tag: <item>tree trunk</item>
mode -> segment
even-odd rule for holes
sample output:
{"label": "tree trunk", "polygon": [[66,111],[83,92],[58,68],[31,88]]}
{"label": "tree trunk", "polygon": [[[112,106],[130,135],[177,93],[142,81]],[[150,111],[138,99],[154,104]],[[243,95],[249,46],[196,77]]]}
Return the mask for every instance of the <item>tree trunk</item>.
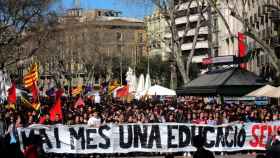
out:
{"label": "tree trunk", "polygon": [[175,58],[176,63],[180,73],[183,80],[184,87],[189,81],[189,80],[187,76],[185,67],[184,58],[183,59],[182,54],[181,45],[182,47],[180,40],[178,36],[178,31],[176,27],[175,18],[175,10],[173,2],[172,4],[172,9],[169,14],[170,16],[170,26],[169,26],[171,30],[170,30],[172,34],[171,41],[171,50],[172,54]]}
{"label": "tree trunk", "polygon": [[177,85],[177,76],[176,69],[176,65],[173,61],[170,66],[171,72],[171,74],[170,79],[171,77],[170,84],[170,88],[172,89],[176,89]]}
{"label": "tree trunk", "polygon": [[[245,8],[243,7],[242,11],[242,15],[237,14],[237,11],[233,8],[229,8],[231,11],[231,15],[238,20],[243,24],[244,32],[245,35],[251,38],[256,41],[256,42],[260,44],[264,51],[264,53],[268,55],[271,61],[274,68],[276,69],[277,73],[276,75],[279,77],[280,75],[280,64],[279,60],[276,55],[274,50],[263,40],[259,37],[258,36],[254,28],[249,25],[247,20],[245,20],[249,18],[245,15],[249,15],[246,12]],[[242,5],[245,6],[246,4],[247,3],[243,1],[244,4]],[[227,23],[225,20],[224,23]],[[222,15],[221,17],[223,17]]]}
{"label": "tree trunk", "polygon": [[200,29],[201,25],[201,22],[203,14],[201,12],[201,8],[199,6],[199,2],[197,1],[198,8],[198,12],[202,14],[198,17],[197,25],[196,26],[194,39],[192,44],[192,48],[187,60],[186,69],[186,74],[188,82],[190,81],[190,68],[192,61],[192,59],[194,55],[197,42]]}
{"label": "tree trunk", "polygon": [[177,66],[181,75],[183,80],[184,86],[186,86],[190,80],[187,75],[186,72],[185,65],[183,61],[183,57],[181,56],[177,57],[176,56],[176,60]]}
{"label": "tree trunk", "polygon": [[[244,17],[241,17],[236,14],[234,10],[231,10],[232,13],[234,13],[233,16],[234,17],[241,22],[242,22],[244,30],[245,30],[244,33],[245,35],[251,38],[261,45],[261,46],[264,50],[264,53],[268,55],[271,61],[274,68],[276,69],[277,73],[276,75],[279,77],[280,75],[280,64],[279,60],[276,55],[274,50],[263,40],[259,37],[254,29],[255,28],[250,27],[250,25],[245,22]],[[245,11],[241,14],[245,16]]]}
{"label": "tree trunk", "polygon": [[217,8],[217,6],[214,2],[213,0],[207,0],[209,5],[216,11],[222,20],[231,38],[230,38],[233,43],[234,37],[233,39],[234,36],[231,31],[229,25],[226,20],[222,13],[221,12],[219,8]]}
{"label": "tree trunk", "polygon": [[110,81],[112,77],[112,58],[109,59],[109,63],[107,66],[106,81]]}

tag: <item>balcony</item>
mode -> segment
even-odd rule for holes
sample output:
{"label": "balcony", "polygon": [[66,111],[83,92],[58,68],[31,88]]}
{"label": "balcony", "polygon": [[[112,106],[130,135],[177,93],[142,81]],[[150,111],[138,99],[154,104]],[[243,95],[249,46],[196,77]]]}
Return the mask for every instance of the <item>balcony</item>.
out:
{"label": "balcony", "polygon": [[[198,6],[196,2],[192,2],[190,6],[189,5],[189,3],[191,2],[187,2],[183,3],[180,5],[178,10],[180,10],[178,11],[184,10],[191,8],[196,8]],[[199,1],[199,5],[202,5],[202,2]],[[187,7],[189,6],[189,8]]]}
{"label": "balcony", "polygon": [[[208,33],[208,27],[201,27],[199,31],[199,34],[203,35],[201,34],[203,34],[207,35]],[[190,29],[185,36],[187,37],[190,36],[194,36],[195,34],[195,29]],[[184,30],[182,30],[178,32],[179,37],[183,37],[184,33]],[[167,32],[165,36],[165,38],[171,38],[171,33]]]}
{"label": "balcony", "polygon": [[273,21],[276,22],[280,22],[280,12],[278,11],[272,11],[270,14],[269,18]]}
{"label": "balcony", "polygon": [[[207,49],[209,48],[208,41],[198,41],[196,45],[195,49]],[[190,43],[186,43],[181,46],[182,51],[190,51],[192,48],[192,42]],[[166,50],[167,52],[171,52],[170,48],[167,47]]]}
{"label": "balcony", "polygon": [[[176,17],[175,22],[176,25],[183,24],[187,23],[187,17],[186,16],[184,17],[177,18]],[[190,15],[189,18],[189,22],[193,22],[198,21],[198,19],[200,15],[201,14],[196,14],[194,15]],[[208,18],[207,13],[205,13],[203,14],[206,20],[208,20]]]}
{"label": "balcony", "polygon": [[274,47],[279,47],[280,45],[280,37],[279,36],[275,36],[271,38],[271,46]]}
{"label": "balcony", "polygon": [[[199,41],[201,42],[197,42],[195,49],[196,47],[196,49],[205,48],[209,48],[208,43],[208,41]],[[192,49],[192,43],[186,43],[181,46],[183,51],[190,50]]]}

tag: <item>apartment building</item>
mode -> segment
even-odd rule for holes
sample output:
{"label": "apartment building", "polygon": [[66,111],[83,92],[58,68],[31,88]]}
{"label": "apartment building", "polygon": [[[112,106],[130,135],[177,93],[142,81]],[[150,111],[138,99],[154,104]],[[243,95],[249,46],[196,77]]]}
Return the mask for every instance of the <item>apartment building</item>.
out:
{"label": "apartment building", "polygon": [[[257,31],[256,35],[264,41],[275,51],[277,56],[280,57],[280,39],[279,41],[280,33],[280,15],[278,11],[272,7],[269,7],[269,5],[273,5],[276,7],[280,7],[279,1],[275,0],[248,0],[245,6],[245,11],[247,19],[249,25]],[[266,55],[264,51],[258,43],[254,40],[248,37],[246,38],[247,52],[253,54],[252,58],[247,64],[247,69],[259,75],[263,75],[263,70],[265,65],[271,67],[269,66],[270,60],[268,55]],[[238,56],[238,40],[236,37],[232,42],[229,38],[229,35],[222,21],[219,19],[219,29],[220,31],[218,36],[219,40],[219,56],[224,55],[234,55]],[[238,32],[243,32],[244,27],[242,23],[232,16],[231,17],[230,11],[225,4],[226,1],[220,0],[217,4],[220,9],[225,17],[228,23],[233,34],[237,36]],[[235,4],[240,7],[236,8],[237,12],[242,15],[242,7],[241,1],[236,1],[240,4]]]}
{"label": "apartment building", "polygon": [[[206,12],[204,14],[205,19],[200,23],[204,23],[203,24],[200,29],[198,37],[198,41],[196,45],[194,57],[193,56],[192,62],[198,64],[201,69],[203,65],[201,65],[203,58],[207,58],[210,54],[209,40],[209,27],[205,21],[209,21],[211,15]],[[195,3],[191,3],[190,8],[190,15],[188,19],[189,19],[190,25],[190,29],[183,39],[182,50],[184,55],[188,55],[190,52],[192,48],[192,44],[194,39],[195,33],[196,24],[197,24],[200,14],[197,9],[197,4]],[[175,23],[177,27],[179,36],[181,37],[183,36],[187,21],[186,14],[186,10],[189,3],[189,0],[185,0],[185,2],[179,4],[179,1],[175,1],[175,5],[179,5],[178,13],[176,13]]]}
{"label": "apartment building", "polygon": [[147,40],[149,50],[149,54],[151,57],[159,55],[160,56],[161,56],[162,61],[164,61],[168,60],[169,56],[168,50],[167,47],[168,47],[167,42],[165,38],[165,34],[167,33],[169,29],[167,28],[168,26],[166,21],[159,9],[155,9],[151,16],[146,16],[144,19],[144,20],[146,28]]}
{"label": "apartment building", "polygon": [[48,76],[51,75],[54,70],[59,67],[58,60],[62,60],[66,72],[73,74],[78,74],[85,76],[89,73],[85,65],[93,65],[96,63],[105,67],[109,64],[107,59],[111,57],[117,57],[121,59],[123,63],[123,65],[136,64],[140,57],[147,55],[145,26],[143,20],[121,16],[121,12],[113,10],[101,9],[90,10],[84,11],[79,8],[69,9],[63,16],[59,17],[59,25],[56,27],[54,40],[50,40],[46,44],[48,48],[36,56],[41,63],[42,75]]}

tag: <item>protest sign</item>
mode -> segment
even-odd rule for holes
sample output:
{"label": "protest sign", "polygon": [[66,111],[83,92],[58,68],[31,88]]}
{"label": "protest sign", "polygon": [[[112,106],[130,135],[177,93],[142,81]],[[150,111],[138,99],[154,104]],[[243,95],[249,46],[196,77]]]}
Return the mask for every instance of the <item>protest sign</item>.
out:
{"label": "protest sign", "polygon": [[264,123],[249,123],[241,124],[237,123],[214,126],[192,124],[174,123],[120,124],[122,125],[108,124],[98,128],[91,128],[85,125],[75,125],[71,126],[56,124],[58,125],[33,125],[27,128],[18,128],[19,136],[22,149],[26,144],[28,138],[38,134],[42,136],[43,140],[43,147],[46,152],[61,153],[77,153],[81,154],[92,153],[118,153],[141,152],[184,152],[195,151],[195,149],[192,145],[192,137],[199,134],[206,136],[207,140],[204,145],[207,148],[212,151],[229,151],[252,150],[264,150],[267,142],[272,133],[280,129],[280,124],[279,120],[274,122]]}

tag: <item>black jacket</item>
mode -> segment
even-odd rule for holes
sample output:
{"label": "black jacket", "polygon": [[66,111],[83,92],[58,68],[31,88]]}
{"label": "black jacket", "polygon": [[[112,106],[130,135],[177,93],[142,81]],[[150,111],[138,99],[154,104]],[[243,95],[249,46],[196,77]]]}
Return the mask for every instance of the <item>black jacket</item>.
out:
{"label": "black jacket", "polygon": [[198,148],[196,152],[194,153],[193,158],[215,158],[212,152],[203,148]]}

